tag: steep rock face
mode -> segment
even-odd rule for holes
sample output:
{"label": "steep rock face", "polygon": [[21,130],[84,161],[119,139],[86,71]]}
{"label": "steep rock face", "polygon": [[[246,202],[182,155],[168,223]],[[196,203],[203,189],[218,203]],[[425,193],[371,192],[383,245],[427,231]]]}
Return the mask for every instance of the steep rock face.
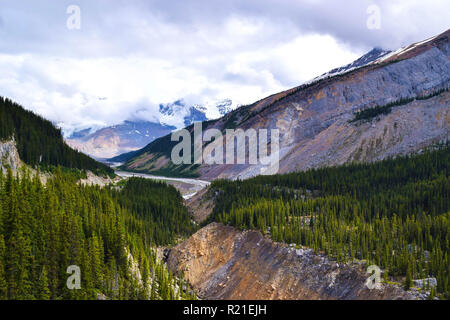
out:
{"label": "steep rock face", "polygon": [[[408,104],[392,108],[391,114],[379,116],[370,123],[359,124],[349,122],[357,111],[390,103],[406,97],[411,98],[422,97],[450,87],[450,30],[434,38],[385,55],[361,68],[329,77],[323,77],[305,85],[268,97],[249,106],[242,107],[213,122],[205,123],[203,129],[214,128],[223,131],[228,128],[255,129],[280,129],[280,173],[332,165],[337,165],[352,161],[368,162],[383,159],[390,156],[416,152],[425,147],[449,138],[449,95],[448,91],[427,100],[416,100]],[[202,179],[231,178],[246,178],[261,174],[262,165],[210,165],[202,164],[197,170]],[[160,169],[173,166],[167,156],[170,150],[164,154],[153,152],[151,143],[144,151],[128,161],[134,170],[151,167],[157,167],[156,163],[163,163]],[[164,157],[164,162],[157,160]]]}
{"label": "steep rock face", "polygon": [[4,173],[8,167],[12,169],[13,172],[15,172],[21,167],[21,163],[18,152],[16,146],[15,142],[16,141],[12,140],[10,141],[6,141],[4,142],[0,141],[0,168]]}
{"label": "steep rock face", "polygon": [[365,272],[365,267],[359,264],[338,264],[329,260],[323,255],[313,254],[311,250],[295,249],[282,244],[274,243],[256,231],[240,231],[231,227],[213,223],[202,229],[187,240],[170,251],[166,262],[172,271],[181,274],[192,284],[199,297],[205,299],[283,299],[291,300],[306,299],[419,299],[418,293],[406,292],[402,289],[392,285],[381,284],[378,289],[369,290],[365,284],[368,276]]}
{"label": "steep rock face", "polygon": [[[393,108],[393,112],[370,123],[360,125],[348,122],[354,117],[354,112],[376,106],[385,105],[404,97],[419,97],[449,87],[450,71],[448,32],[447,41],[442,47],[434,46],[416,56],[381,66],[370,66],[336,78],[326,79],[304,90],[286,92],[280,97],[275,98],[279,102],[262,101],[251,107],[247,112],[257,114],[238,125],[245,130],[249,128],[258,129],[272,128],[280,130],[280,173],[341,164],[351,161],[375,161],[394,155],[416,152],[425,146],[449,138],[449,92],[428,100],[418,100],[406,105]],[[232,178],[246,178],[258,174],[261,168],[257,166],[203,166],[200,171],[203,178],[225,177]]]}

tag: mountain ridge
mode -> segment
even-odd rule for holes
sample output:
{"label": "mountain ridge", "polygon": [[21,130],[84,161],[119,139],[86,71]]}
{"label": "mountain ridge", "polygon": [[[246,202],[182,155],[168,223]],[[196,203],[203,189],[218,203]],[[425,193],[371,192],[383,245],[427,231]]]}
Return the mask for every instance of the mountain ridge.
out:
{"label": "mountain ridge", "polygon": [[[354,161],[370,162],[401,154],[416,152],[431,144],[448,139],[449,134],[448,91],[424,100],[420,98],[448,88],[450,79],[450,46],[449,41],[450,29],[440,35],[392,52],[381,52],[366,64],[356,68],[351,68],[337,74],[326,74],[302,85],[270,96],[247,106],[243,106],[214,121],[204,123],[203,129],[215,128],[223,132],[226,128],[257,129],[281,128],[280,173],[295,171],[324,166],[332,166]],[[169,159],[159,152],[152,152],[153,145],[150,144],[127,159],[124,169],[150,173],[173,168]],[[262,166],[239,165],[241,166],[209,165],[203,164],[194,171],[203,179],[229,178],[233,179],[251,177],[259,173]],[[410,103],[392,109],[391,113],[377,117],[370,123],[363,124],[349,123],[358,111],[394,102],[403,98],[413,98]],[[170,136],[160,138],[153,146],[170,143]]]}
{"label": "mountain ridge", "polygon": [[107,166],[98,162],[84,154],[71,148],[64,141],[61,130],[54,126],[51,122],[36,114],[23,108],[23,107],[9,99],[0,97],[0,142],[6,141],[5,147],[10,141],[17,149],[20,160],[29,165],[34,167],[38,166],[48,168],[54,166],[62,166],[70,169],[89,170],[100,175],[114,175],[113,170]]}

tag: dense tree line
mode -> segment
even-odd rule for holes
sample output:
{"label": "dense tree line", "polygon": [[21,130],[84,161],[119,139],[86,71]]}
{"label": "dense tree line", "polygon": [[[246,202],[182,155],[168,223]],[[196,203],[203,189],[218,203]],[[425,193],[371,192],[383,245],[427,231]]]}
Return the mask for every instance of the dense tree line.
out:
{"label": "dense tree line", "polygon": [[119,192],[113,192],[113,197],[120,205],[131,213],[133,218],[128,225],[131,233],[138,231],[139,236],[144,236],[145,245],[164,245],[173,244],[177,237],[183,237],[191,235],[196,229],[185,206],[181,195],[176,188],[165,183],[141,178],[129,178]]}
{"label": "dense tree line", "polygon": [[240,228],[255,228],[271,235],[274,240],[303,245],[325,253],[339,261],[362,259],[382,267],[385,271],[385,279],[404,279],[408,283],[413,278],[436,277],[438,281],[437,292],[447,299],[450,293],[449,272],[450,225],[449,200],[450,193],[448,172],[450,161],[450,149],[448,144],[436,150],[427,152],[421,155],[400,157],[371,164],[352,164],[344,166],[311,170],[303,172],[271,176],[262,176],[243,181],[213,181],[210,191],[215,198],[216,206],[210,219],[233,225]]}
{"label": "dense tree line", "polygon": [[410,103],[416,100],[426,100],[439,95],[445,92],[448,92],[449,88],[443,88],[430,93],[430,94],[413,97],[408,97],[402,98],[387,104],[368,108],[355,113],[353,118],[350,123],[361,121],[367,122],[381,115],[386,115],[391,113],[393,107],[405,105]]}
{"label": "dense tree line", "polygon": [[[181,197],[173,188],[166,185],[133,179],[120,190],[116,188],[100,188],[96,186],[84,186],[77,184],[77,177],[68,172],[57,169],[52,177],[44,186],[36,174],[33,178],[26,169],[15,177],[10,169],[5,177],[0,170],[0,299],[96,299],[100,293],[110,299],[181,299],[196,298],[185,282],[174,277],[156,257],[155,250],[149,245],[172,242],[178,231],[182,234],[190,229],[180,224],[187,224],[188,214],[182,207]],[[80,266],[81,272],[81,289],[69,290],[66,285],[68,277],[67,268],[72,265]],[[161,232],[159,223],[174,223]],[[140,202],[147,196],[152,198],[140,206]],[[140,281],[137,272],[143,277]]]}
{"label": "dense tree line", "polygon": [[98,162],[84,154],[70,148],[64,141],[60,129],[58,129],[49,121],[25,109],[8,99],[0,97],[0,142],[14,138],[16,143],[21,160],[31,166],[39,165],[47,169],[48,166],[62,166],[68,168],[75,168],[83,170],[89,170],[100,175],[114,175],[113,170],[107,166]]}

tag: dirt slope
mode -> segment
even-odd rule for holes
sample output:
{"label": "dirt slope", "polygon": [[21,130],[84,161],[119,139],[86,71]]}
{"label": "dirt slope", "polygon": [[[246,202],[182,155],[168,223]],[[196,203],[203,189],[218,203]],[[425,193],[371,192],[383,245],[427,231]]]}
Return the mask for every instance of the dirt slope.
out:
{"label": "dirt slope", "polygon": [[369,290],[364,283],[368,277],[363,264],[338,264],[328,260],[325,256],[313,254],[311,250],[295,249],[283,244],[274,243],[270,240],[263,237],[261,233],[256,231],[240,231],[232,227],[213,223],[199,231],[187,240],[174,248],[169,253],[167,263],[171,270],[183,275],[193,286],[201,299],[287,299],[291,300],[304,299],[415,299],[420,298],[416,293],[406,292],[402,289],[391,285],[381,285],[380,289]]}

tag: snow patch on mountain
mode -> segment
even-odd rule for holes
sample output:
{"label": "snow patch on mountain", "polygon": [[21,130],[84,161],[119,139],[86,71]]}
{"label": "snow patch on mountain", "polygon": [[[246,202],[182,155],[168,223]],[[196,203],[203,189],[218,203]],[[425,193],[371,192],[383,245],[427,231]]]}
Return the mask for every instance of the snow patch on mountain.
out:
{"label": "snow patch on mountain", "polygon": [[370,64],[377,63],[385,57],[392,55],[393,52],[389,50],[384,50],[380,48],[375,48],[371,50],[371,51],[349,64],[332,70],[303,84],[306,85],[311,84],[320,80],[344,74],[351,71],[364,67]]}

